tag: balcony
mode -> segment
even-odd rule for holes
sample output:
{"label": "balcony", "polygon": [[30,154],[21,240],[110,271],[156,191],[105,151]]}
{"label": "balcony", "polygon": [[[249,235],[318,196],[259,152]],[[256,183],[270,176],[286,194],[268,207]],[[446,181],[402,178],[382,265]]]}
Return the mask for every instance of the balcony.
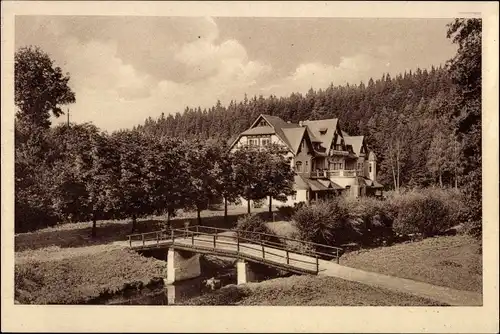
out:
{"label": "balcony", "polygon": [[321,178],[340,177],[352,177],[363,176],[363,171],[361,170],[321,170],[317,171],[311,171],[310,176],[312,178]]}
{"label": "balcony", "polygon": [[344,151],[340,150],[330,149],[329,154],[329,156],[337,155],[338,156],[346,156],[350,153],[348,151]]}

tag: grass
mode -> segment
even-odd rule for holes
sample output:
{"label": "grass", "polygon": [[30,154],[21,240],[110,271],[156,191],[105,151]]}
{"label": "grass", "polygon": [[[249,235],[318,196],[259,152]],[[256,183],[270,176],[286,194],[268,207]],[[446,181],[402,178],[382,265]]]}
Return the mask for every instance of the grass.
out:
{"label": "grass", "polygon": [[440,306],[444,306],[433,301],[410,295],[372,287],[362,284],[332,277],[318,276],[293,276],[289,277],[273,279],[259,283],[250,283],[243,285],[229,285],[213,293],[201,296],[188,300],[184,305],[241,305],[250,306],[254,305],[265,306]]}
{"label": "grass", "polygon": [[389,247],[380,247],[369,250],[347,253],[340,258],[340,264],[369,271],[415,280],[465,291],[482,292],[482,256],[480,252],[480,246],[477,240],[469,236],[463,235],[445,236],[424,239],[417,242],[400,244]]}
{"label": "grass", "polygon": [[[117,241],[124,241],[131,232],[132,223],[130,219],[127,220],[111,220],[99,221],[97,224],[97,238],[91,238],[91,222],[82,222],[65,224],[38,230],[33,232],[23,233],[15,235],[15,251],[17,252],[54,246],[62,248],[83,247],[98,245],[107,244]],[[205,210],[201,213],[203,225],[208,226],[224,228],[231,228],[235,226],[237,220],[246,213],[246,208],[239,206],[235,206],[228,209],[228,221],[224,223],[223,211],[215,211]],[[160,229],[166,220],[166,216],[156,216],[139,219],[134,233],[139,233],[155,231]],[[172,219],[172,226],[178,228],[183,227],[185,222],[189,222],[190,225],[197,225],[196,212],[182,212],[177,216]],[[266,214],[266,208],[260,208],[251,210],[261,214]]]}
{"label": "grass", "polygon": [[124,249],[113,249],[96,253],[49,261],[27,260],[15,264],[15,300],[23,304],[75,304],[86,303],[94,299],[124,290],[131,286],[139,288],[159,280],[163,275],[165,262],[150,258],[145,258],[132,251]]}

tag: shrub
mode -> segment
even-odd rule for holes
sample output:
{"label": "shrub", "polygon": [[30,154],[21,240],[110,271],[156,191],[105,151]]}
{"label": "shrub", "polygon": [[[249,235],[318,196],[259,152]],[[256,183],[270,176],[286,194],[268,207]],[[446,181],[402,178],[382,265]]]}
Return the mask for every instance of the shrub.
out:
{"label": "shrub", "polygon": [[394,236],[392,225],[391,212],[386,202],[374,198],[364,197],[359,199],[349,198],[342,198],[340,204],[346,209],[352,226],[357,233],[358,240],[352,240],[360,243],[360,244],[369,246],[378,245],[384,242],[391,244]]}
{"label": "shrub", "polygon": [[453,221],[454,215],[450,204],[444,199],[437,196],[430,191],[421,191],[419,192],[411,192],[399,197],[395,197],[392,201],[392,205],[397,208],[397,215],[394,221],[394,229],[396,233],[408,234],[419,233],[426,237],[433,236],[443,232],[457,222]]}
{"label": "shrub", "polygon": [[[269,241],[273,243],[281,243],[279,236],[271,229],[267,225],[260,217],[259,215],[253,214],[243,216],[237,221],[236,230],[242,231],[239,236],[245,238],[257,241]],[[267,235],[259,234],[263,233]]]}
{"label": "shrub", "polygon": [[281,220],[290,220],[293,215],[295,212],[295,208],[291,206],[281,206],[277,208],[278,210],[278,214]]}
{"label": "shrub", "polygon": [[353,231],[352,227],[348,223],[348,216],[346,208],[340,205],[337,199],[333,199],[328,201],[319,201],[316,205],[305,206],[300,209],[293,215],[293,219],[296,223],[299,237],[301,240],[330,245],[339,245],[352,239]]}

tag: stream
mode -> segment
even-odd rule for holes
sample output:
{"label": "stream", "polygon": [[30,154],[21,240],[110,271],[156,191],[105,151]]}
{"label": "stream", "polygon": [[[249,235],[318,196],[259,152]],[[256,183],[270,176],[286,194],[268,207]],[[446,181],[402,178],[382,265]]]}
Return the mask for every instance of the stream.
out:
{"label": "stream", "polygon": [[[129,291],[117,294],[105,300],[100,302],[100,304],[111,305],[172,305],[181,304],[192,298],[215,292],[205,284],[206,280],[212,278],[219,280],[221,285],[214,290],[228,285],[237,283],[237,273],[234,259],[230,259],[211,256],[204,256],[200,258],[201,270],[202,275],[195,278],[153,288],[143,288],[139,290]],[[288,273],[280,271],[261,265],[252,264],[250,268],[254,275],[254,281],[258,282],[269,279],[279,277],[288,276]],[[146,253],[142,255],[148,256]]]}

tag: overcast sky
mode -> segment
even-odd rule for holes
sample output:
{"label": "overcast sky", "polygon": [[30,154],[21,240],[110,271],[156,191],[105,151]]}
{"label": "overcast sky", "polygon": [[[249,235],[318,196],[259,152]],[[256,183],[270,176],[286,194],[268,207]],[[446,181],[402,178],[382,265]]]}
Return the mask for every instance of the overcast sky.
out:
{"label": "overcast sky", "polygon": [[144,17],[16,16],[15,46],[37,45],[50,55],[56,64],[71,75],[70,85],[75,92],[77,103],[70,105],[72,121],[79,122],[91,121],[104,130],[114,130],[142,123],[149,116],[156,118],[163,112],[167,114],[183,111],[186,106],[211,107],[219,98],[225,106],[232,99],[240,101],[246,94],[287,96],[294,92],[306,92],[311,86],[315,89],[326,88],[331,82],[335,85],[365,82],[371,77],[376,78],[387,72],[393,75],[409,70],[443,64],[454,55],[456,48],[446,37],[446,25],[450,19],[382,19],[292,18]]}

